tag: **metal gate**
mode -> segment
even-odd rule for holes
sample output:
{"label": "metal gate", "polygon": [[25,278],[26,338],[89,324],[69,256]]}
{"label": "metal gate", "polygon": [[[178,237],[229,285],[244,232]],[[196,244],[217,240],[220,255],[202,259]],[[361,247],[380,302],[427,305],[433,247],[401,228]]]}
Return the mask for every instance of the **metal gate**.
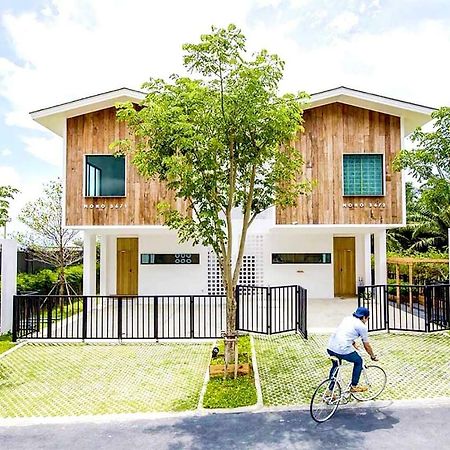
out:
{"label": "metal gate", "polygon": [[239,330],[270,335],[290,331],[295,331],[300,333],[307,339],[307,291],[300,286],[292,285],[293,286],[271,287],[237,286],[238,309],[237,314],[238,328]]}
{"label": "metal gate", "polygon": [[428,332],[450,330],[450,284],[418,285],[404,285],[390,284],[386,285],[363,286],[358,288],[358,305],[368,307],[371,313],[368,323],[369,331],[390,330]]}

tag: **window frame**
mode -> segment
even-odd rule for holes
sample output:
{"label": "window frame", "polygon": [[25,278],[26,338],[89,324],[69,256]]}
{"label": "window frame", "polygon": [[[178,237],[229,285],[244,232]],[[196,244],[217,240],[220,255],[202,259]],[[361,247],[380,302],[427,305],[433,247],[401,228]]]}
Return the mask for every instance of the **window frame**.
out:
{"label": "window frame", "polygon": [[[332,252],[271,252],[271,265],[291,265],[295,264],[300,265],[326,265],[332,263]],[[297,261],[279,262],[274,261],[274,256],[277,255],[322,255],[322,261],[317,261],[311,262],[305,261],[301,262]],[[323,262],[323,255],[326,255],[325,260]]]}
{"label": "window frame", "polygon": [[[341,165],[342,175],[341,183],[342,191],[342,197],[386,197],[386,185],[385,166],[386,168],[385,161],[385,154],[380,152],[370,152],[372,153],[364,152],[344,152],[342,155]],[[381,156],[381,166],[382,188],[382,194],[345,194],[345,178],[344,163],[344,159],[346,155],[355,156]]]}
{"label": "window frame", "polygon": [[102,198],[123,198],[127,197],[127,159],[126,155],[123,155],[124,161],[124,195],[102,195],[98,196],[86,195],[87,181],[87,157],[92,156],[108,156],[114,158],[116,157],[112,154],[106,153],[88,153],[83,155],[83,187],[82,185],[83,193],[83,198],[95,199]]}
{"label": "window frame", "polygon": [[[200,265],[200,253],[183,253],[140,253],[139,262],[140,260],[140,265],[147,266],[168,266],[166,265],[175,266],[183,266]],[[174,262],[145,262],[145,257],[150,255],[159,256],[173,256],[175,261],[178,254],[180,259],[188,259],[186,258],[181,258],[181,256],[190,255],[192,260],[196,259],[196,262],[189,262],[191,263],[183,262],[178,263]]]}

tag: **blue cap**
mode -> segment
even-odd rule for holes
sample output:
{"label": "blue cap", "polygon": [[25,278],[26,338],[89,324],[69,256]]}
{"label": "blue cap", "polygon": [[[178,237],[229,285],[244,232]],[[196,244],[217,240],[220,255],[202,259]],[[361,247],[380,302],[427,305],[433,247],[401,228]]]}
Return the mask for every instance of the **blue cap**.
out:
{"label": "blue cap", "polygon": [[369,317],[370,313],[368,308],[364,307],[358,307],[354,313],[353,314],[354,317],[360,318],[365,317]]}

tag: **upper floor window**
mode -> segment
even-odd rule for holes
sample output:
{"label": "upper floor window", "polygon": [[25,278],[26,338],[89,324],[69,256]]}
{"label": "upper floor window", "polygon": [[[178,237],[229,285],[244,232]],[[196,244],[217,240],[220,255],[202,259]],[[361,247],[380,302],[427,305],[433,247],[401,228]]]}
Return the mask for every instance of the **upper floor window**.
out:
{"label": "upper floor window", "polygon": [[85,197],[112,197],[125,196],[125,159],[123,156],[117,157],[110,155],[86,155],[85,160]]}
{"label": "upper floor window", "polygon": [[379,154],[343,154],[343,178],[344,196],[377,196],[384,195],[383,182],[383,155]]}

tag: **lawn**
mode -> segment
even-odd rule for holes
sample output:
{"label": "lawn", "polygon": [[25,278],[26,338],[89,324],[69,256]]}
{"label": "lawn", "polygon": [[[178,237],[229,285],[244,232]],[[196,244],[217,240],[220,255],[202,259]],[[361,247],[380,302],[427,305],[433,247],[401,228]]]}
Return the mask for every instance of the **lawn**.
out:
{"label": "lawn", "polygon": [[5,352],[14,346],[15,344],[11,342],[11,335],[7,334],[3,335],[0,335],[0,354]]}
{"label": "lawn", "polygon": [[[372,335],[371,342],[380,359],[378,364],[386,370],[388,378],[387,387],[379,399],[410,399],[419,398],[450,397],[450,335],[424,334],[391,334]],[[264,404],[268,406],[303,404],[308,403],[317,384],[328,375],[330,364],[325,352],[328,335],[311,335],[307,342],[297,335],[255,338],[255,343]],[[350,365],[344,373],[344,377],[349,378],[351,372]]]}
{"label": "lawn", "polygon": [[0,360],[0,417],[52,416],[171,411],[196,409],[199,398],[205,372],[209,363],[211,345],[207,343],[183,344],[173,343],[145,344],[27,344]]}

